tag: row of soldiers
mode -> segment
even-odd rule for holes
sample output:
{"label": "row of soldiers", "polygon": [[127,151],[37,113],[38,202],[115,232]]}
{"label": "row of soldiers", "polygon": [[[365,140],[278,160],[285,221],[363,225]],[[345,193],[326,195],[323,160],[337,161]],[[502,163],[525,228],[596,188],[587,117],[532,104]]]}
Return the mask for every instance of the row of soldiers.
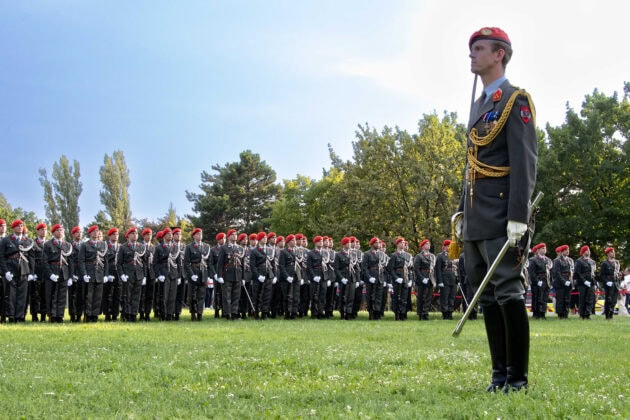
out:
{"label": "row of soldiers", "polygon": [[581,319],[589,319],[594,312],[595,300],[595,293],[598,287],[603,290],[605,295],[604,312],[606,319],[612,319],[621,287],[622,274],[619,261],[615,259],[615,250],[612,246],[605,249],[606,259],[601,262],[599,273],[597,273],[597,264],[591,257],[590,248],[586,245],[582,246],[579,252],[580,256],[576,261],[569,257],[569,245],[561,245],[555,249],[557,256],[553,260],[546,256],[547,248],[545,243],[540,243],[531,248],[534,255],[528,260],[526,273],[530,284],[532,295],[532,311],[534,319],[545,319],[550,290],[555,290],[556,311],[558,318],[568,318],[570,306],[570,298],[573,290],[577,290],[579,298],[578,303],[578,313]]}
{"label": "row of soldiers", "polygon": [[[369,242],[370,249],[361,252],[359,241],[353,237],[342,238],[340,250],[335,250],[332,237],[320,236],[313,237],[313,248],[309,250],[307,238],[301,234],[278,236],[274,233],[238,234],[234,229],[216,235],[216,246],[203,242],[203,231],[196,227],[192,232],[192,242],[184,246],[180,228],[167,228],[156,233],[157,244],[153,244],[153,233],[149,228],[138,232],[134,226],[125,233],[126,242],[120,243],[118,228],[107,230],[106,241],[97,225],[87,229],[89,239],[83,241],[80,226],[72,228],[72,242],[64,242],[64,228],[58,224],[51,227],[52,239],[46,241],[47,227],[43,222],[36,227],[37,235],[33,241],[23,232],[24,225],[19,219],[12,223],[13,234],[7,236],[1,228],[7,226],[0,218],[0,269],[4,275],[0,311],[2,321],[23,322],[28,309],[34,321],[62,322],[66,305],[72,321],[96,322],[100,314],[108,321],[115,321],[120,316],[124,321],[149,320],[152,313],[161,320],[178,320],[186,305],[193,320],[202,320],[204,308],[214,307],[215,316],[235,320],[251,316],[258,319],[281,316],[292,319],[309,315],[317,319],[330,318],[337,309],[342,319],[355,319],[362,304],[366,302],[370,320],[378,320],[383,316],[388,303],[397,320],[405,320],[411,309],[411,291],[415,288],[418,320],[428,320],[435,292],[438,287],[442,319],[452,319],[458,287],[466,304],[473,297],[474,289],[467,281],[463,254],[456,260],[449,259],[450,240],[445,240],[438,255],[432,253],[429,239],[422,240],[418,255],[411,256],[408,242],[401,238],[396,239],[394,252],[387,255],[385,243],[374,236]],[[573,287],[580,291],[580,316],[587,319],[591,312],[596,280],[589,248],[583,247],[575,269],[568,255],[568,245],[557,248],[558,258],[552,262],[547,256],[545,244],[538,244],[532,250],[535,255],[527,262],[523,277],[531,279],[532,307],[535,319],[544,317],[550,287],[555,288],[558,317],[568,317],[568,298]],[[617,290],[619,267],[612,248],[606,250],[610,263],[602,263],[601,275],[607,295],[606,317],[612,317],[613,290]],[[470,319],[477,318],[474,310]]]}

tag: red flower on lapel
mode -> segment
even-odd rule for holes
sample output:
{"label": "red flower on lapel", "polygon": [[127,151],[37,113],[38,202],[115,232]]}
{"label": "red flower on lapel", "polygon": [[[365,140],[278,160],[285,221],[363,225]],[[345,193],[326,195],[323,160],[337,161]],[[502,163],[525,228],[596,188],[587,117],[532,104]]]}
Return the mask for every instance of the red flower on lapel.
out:
{"label": "red flower on lapel", "polygon": [[502,96],[502,91],[499,87],[493,94],[492,99],[493,102],[497,102],[501,100]]}

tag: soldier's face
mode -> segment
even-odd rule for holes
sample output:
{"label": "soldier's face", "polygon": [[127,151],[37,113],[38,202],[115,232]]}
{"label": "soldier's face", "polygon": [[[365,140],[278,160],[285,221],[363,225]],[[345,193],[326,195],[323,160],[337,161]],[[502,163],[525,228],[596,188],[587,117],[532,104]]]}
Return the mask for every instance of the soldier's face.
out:
{"label": "soldier's face", "polygon": [[117,232],[109,236],[110,241],[113,242],[117,242],[119,238],[119,233]]}
{"label": "soldier's face", "polygon": [[57,228],[53,234],[53,236],[57,239],[61,239],[63,237],[64,233],[64,229],[62,228]]}
{"label": "soldier's face", "polygon": [[196,242],[200,242],[202,239],[202,232],[197,232],[197,234],[196,232],[194,236],[193,234],[193,238]]}
{"label": "soldier's face", "polygon": [[152,239],[152,234],[150,233],[148,233],[144,235],[143,238],[146,243],[150,243]]}
{"label": "soldier's face", "polygon": [[615,252],[616,251],[612,250],[607,254],[608,258],[613,259],[615,258]]}
{"label": "soldier's face", "polygon": [[99,233],[101,233],[97,230],[93,231],[89,234],[90,239],[93,241],[97,240],[99,237]]}
{"label": "soldier's face", "polygon": [[5,234],[6,230],[6,224],[0,224],[0,235],[1,235]]}
{"label": "soldier's face", "polygon": [[132,232],[128,235],[128,239],[132,242],[136,242],[138,237],[138,236],[137,232]]}
{"label": "soldier's face", "polygon": [[287,244],[289,247],[293,247],[297,244],[296,243],[295,239],[290,240]]}
{"label": "soldier's face", "polygon": [[422,249],[423,251],[427,251],[427,253],[430,249],[431,244],[428,241],[427,243],[423,245]]}
{"label": "soldier's face", "polygon": [[255,239],[251,239],[250,241],[250,245],[251,247],[255,247],[257,244],[257,240]]}
{"label": "soldier's face", "polygon": [[539,256],[542,256],[546,254],[546,247],[543,247],[541,248],[537,251]]}
{"label": "soldier's face", "polygon": [[474,42],[471,48],[469,56],[471,60],[471,72],[483,76],[493,70],[497,65],[502,66],[501,62],[505,53],[502,49],[492,52],[492,40],[482,39]]}
{"label": "soldier's face", "polygon": [[[46,228],[42,228],[38,230],[37,229],[37,233],[38,237],[43,238],[46,236],[47,230]],[[22,231],[19,232],[22,233]],[[23,225],[22,228],[23,230]]]}
{"label": "soldier's face", "polygon": [[259,244],[261,246],[266,245],[267,241],[267,239],[268,238],[264,237],[260,239]]}
{"label": "soldier's face", "polygon": [[80,231],[78,231],[73,234],[73,239],[78,242],[79,241],[82,239],[82,232]]}
{"label": "soldier's face", "polygon": [[13,230],[14,234],[19,235],[21,235],[24,229],[22,224],[20,224],[13,227]]}
{"label": "soldier's face", "polygon": [[181,233],[179,232],[172,234],[173,238],[173,240],[177,242],[179,242],[181,238]]}
{"label": "soldier's face", "polygon": [[173,234],[170,232],[166,232],[163,237],[165,241],[170,242],[173,238]]}

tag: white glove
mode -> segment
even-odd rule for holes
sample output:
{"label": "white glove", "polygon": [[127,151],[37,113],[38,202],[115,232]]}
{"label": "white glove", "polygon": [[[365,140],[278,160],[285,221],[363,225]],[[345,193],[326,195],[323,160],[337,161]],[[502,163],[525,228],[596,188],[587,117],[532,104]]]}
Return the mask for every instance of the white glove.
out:
{"label": "white glove", "polygon": [[321,277],[319,276],[314,276],[313,279],[314,282],[319,283],[321,279]]}
{"label": "white glove", "polygon": [[177,284],[178,286],[181,285],[181,278],[178,278],[177,280]]}
{"label": "white glove", "polygon": [[276,284],[277,282],[277,277],[274,277],[272,281],[272,284]]}
{"label": "white glove", "polygon": [[38,275],[37,274],[33,274],[33,279],[36,280],[38,279]]}
{"label": "white glove", "polygon": [[392,294],[394,290],[393,285],[389,284],[388,285],[390,294],[391,292]]}
{"label": "white glove", "polygon": [[191,277],[191,279],[194,283],[195,282],[198,280],[198,276],[195,274],[194,273]]}
{"label": "white glove", "polygon": [[83,281],[86,283],[90,283],[89,282],[91,278],[89,275],[84,275],[83,277]]}
{"label": "white glove", "polygon": [[214,283],[212,279],[208,279],[207,283],[206,281],[206,286],[210,288],[213,288],[214,287]]}
{"label": "white glove", "polygon": [[293,281],[293,277],[288,276],[286,280],[287,280],[287,282],[291,284]]}
{"label": "white glove", "polygon": [[328,288],[329,287],[331,286],[331,282],[329,279],[326,283]]}
{"label": "white glove", "polygon": [[337,282],[336,283],[335,281],[334,286],[336,289],[339,285],[339,283]]}
{"label": "white glove", "polygon": [[407,287],[410,287],[408,288],[412,287],[412,281],[410,281],[407,283]]}
{"label": "white glove", "polygon": [[214,277],[214,279],[217,280],[218,278],[217,274],[215,272]]}
{"label": "white glove", "polygon": [[51,274],[49,278],[50,278],[51,281],[56,282],[58,281],[59,276],[54,274]]}
{"label": "white glove", "polygon": [[388,287],[388,283],[386,282],[383,283],[383,288],[387,288]]}
{"label": "white glove", "polygon": [[402,284],[404,280],[402,279],[404,278],[396,278],[396,283],[401,284]]}
{"label": "white glove", "polygon": [[589,288],[591,287],[591,282],[589,281],[584,281],[584,285]]}
{"label": "white glove", "polygon": [[[73,277],[74,281],[78,281],[79,279],[80,278],[76,275],[71,276]],[[36,275],[35,276],[36,278]]]}
{"label": "white glove", "polygon": [[108,277],[108,281],[111,282],[115,281],[114,280],[114,276],[110,275]]}
{"label": "white glove", "polygon": [[348,279],[344,278],[341,279],[342,284],[347,285],[348,281]]}
{"label": "white glove", "polygon": [[70,287],[73,285],[73,281],[72,279],[68,279],[67,282],[67,286]]}
{"label": "white glove", "polygon": [[5,279],[10,282],[13,278],[13,274],[10,272],[6,272],[5,275]]}
{"label": "white glove", "polygon": [[525,223],[509,220],[507,226],[507,236],[511,246],[515,246],[525,233],[527,230],[527,224]]}
{"label": "white glove", "polygon": [[218,276],[217,281],[219,284],[224,284],[224,279],[220,277],[219,278]]}
{"label": "white glove", "polygon": [[443,288],[444,287],[444,283],[438,283],[438,287]]}
{"label": "white glove", "polygon": [[33,281],[35,280],[35,276],[31,274],[29,274],[27,278],[27,281]]}
{"label": "white glove", "polygon": [[165,276],[163,275],[159,275],[161,276],[158,276],[157,280],[161,282],[164,282],[165,280]]}
{"label": "white glove", "polygon": [[377,281],[376,280],[374,277],[370,277],[369,280],[370,283],[373,284]]}
{"label": "white glove", "polygon": [[565,284],[563,285],[567,286],[567,287],[571,285],[570,281],[565,281]]}
{"label": "white glove", "polygon": [[146,277],[143,277],[142,281],[141,286],[146,286]]}
{"label": "white glove", "polygon": [[243,287],[244,285],[245,287],[245,280],[244,279],[241,281]]}
{"label": "white glove", "polygon": [[259,275],[257,279],[258,279],[259,282],[264,283],[265,279],[266,279],[265,276],[261,275]]}
{"label": "white glove", "polygon": [[543,283],[542,281],[538,281],[537,283],[538,287],[542,287]]}
{"label": "white glove", "polygon": [[300,286],[304,285],[304,281],[302,278],[300,281]]}
{"label": "white glove", "polygon": [[613,286],[613,282],[609,281],[607,283],[606,281],[606,286],[611,287]]}
{"label": "white glove", "polygon": [[120,278],[122,281],[122,282],[126,283],[128,279],[128,276],[124,274],[120,276]]}
{"label": "white glove", "polygon": [[429,279],[428,278],[424,278],[422,281],[423,284],[427,285],[429,283]]}
{"label": "white glove", "polygon": [[355,288],[359,288],[360,283],[359,282],[355,282]]}

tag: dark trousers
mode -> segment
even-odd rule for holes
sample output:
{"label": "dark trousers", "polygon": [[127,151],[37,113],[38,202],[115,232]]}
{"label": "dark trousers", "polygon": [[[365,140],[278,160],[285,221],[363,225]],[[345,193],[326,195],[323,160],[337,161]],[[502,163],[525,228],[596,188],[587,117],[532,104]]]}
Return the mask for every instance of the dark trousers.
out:
{"label": "dark trousers", "polygon": [[366,289],[367,307],[369,314],[380,314],[382,310],[383,286],[377,279],[374,284],[369,282],[369,280],[366,284]]}
{"label": "dark trousers", "polygon": [[531,287],[532,291],[532,302],[531,304],[534,317],[544,317],[546,313],[549,293],[549,289],[547,285],[544,281],[542,286],[537,286],[537,280],[534,280]]}
{"label": "dark trousers", "polygon": [[318,317],[324,315],[325,309],[326,298],[326,294],[327,288],[326,283],[323,279],[323,275],[321,275],[321,279],[319,282],[311,281],[310,286],[310,298],[311,316]]}
{"label": "dark trousers", "polygon": [[267,278],[262,282],[257,279],[252,280],[252,299],[256,312],[261,312],[266,313],[270,312],[270,308],[272,292],[272,280]]}
{"label": "dark trousers", "polygon": [[456,289],[456,285],[444,285],[444,287],[440,288],[440,300],[441,312],[444,314],[451,314],[454,310],[455,295]]}
{"label": "dark trousers", "polygon": [[162,313],[163,317],[172,317],[176,312],[177,284],[177,279],[168,274],[164,282],[163,291],[163,311]]}
{"label": "dark trousers", "polygon": [[32,316],[36,316],[38,314],[44,315],[50,313],[46,305],[45,297],[45,281],[42,279],[36,279],[38,280],[28,281],[27,284],[27,291],[29,307],[29,311]]}
{"label": "dark trousers", "polygon": [[618,299],[618,292],[617,288],[613,285],[612,287],[605,286],[605,300],[604,313],[607,319],[613,318],[614,312],[615,307]]}
{"label": "dark trousers", "polygon": [[56,318],[63,317],[65,313],[65,309],[67,300],[67,280],[60,275],[57,282],[53,282],[52,280],[48,279],[44,281],[45,287],[45,297],[46,307],[51,317]]}
{"label": "dark trousers", "polygon": [[298,314],[306,315],[309,309],[310,303],[310,288],[309,281],[304,276],[304,284],[299,286],[300,292],[299,302],[298,309]]}
{"label": "dark trousers", "polygon": [[98,283],[92,278],[89,283],[86,283],[87,290],[86,303],[86,307],[85,311],[87,317],[97,317],[101,313],[101,309],[103,297],[103,290],[104,286],[103,283]]}
{"label": "dark trousers", "polygon": [[104,314],[109,316],[113,319],[117,318],[120,312],[120,305],[121,289],[119,277],[115,276],[113,280],[106,283],[103,287],[103,302],[102,309]]}
{"label": "dark trousers", "polygon": [[578,313],[581,318],[589,318],[592,311],[593,306],[594,302],[594,296],[593,289],[589,287],[583,286],[578,286],[579,299],[578,306]]}
{"label": "dark trousers", "polygon": [[126,288],[127,294],[125,302],[125,314],[132,316],[136,316],[140,310],[141,286],[142,282],[142,278],[137,278],[134,276],[130,276],[126,283]]}
{"label": "dark trousers", "polygon": [[141,287],[140,310],[146,314],[150,313],[153,307],[154,298],[154,294],[156,283],[154,279],[147,277],[145,285]]}
{"label": "dark trousers", "polygon": [[224,313],[230,315],[234,317],[239,315],[239,309],[241,290],[241,281],[236,279],[232,279],[224,278],[224,282],[222,285],[223,309]]}
{"label": "dark trousers", "polygon": [[[224,316],[225,315],[225,311],[223,311],[223,294],[223,285],[215,281],[214,284],[214,299],[213,306],[216,312],[217,311],[222,311]],[[229,310],[228,313],[229,315]]]}
{"label": "dark trousers", "polygon": [[559,317],[563,318],[568,316],[571,291],[570,287],[563,286],[556,289],[556,312]]}
{"label": "dark trousers", "polygon": [[282,308],[285,315],[294,315],[298,313],[299,308],[300,290],[300,286],[297,279],[294,277],[292,284],[286,281],[282,281],[281,286],[283,300],[283,304]]}
{"label": "dark trousers", "polygon": [[392,296],[392,311],[397,314],[407,314],[407,305],[408,289],[407,285],[404,281],[401,285],[395,281],[393,283],[394,292]]}
{"label": "dark trousers", "polygon": [[179,283],[177,287],[176,296],[175,313],[179,315],[182,311],[182,309],[186,304],[188,300],[188,296],[187,280],[181,278]]}
{"label": "dark trousers", "polygon": [[426,318],[431,310],[431,306],[433,297],[433,286],[430,280],[427,284],[421,282],[419,283],[416,297],[417,299],[417,313],[418,315]]}
{"label": "dark trousers", "polygon": [[26,276],[20,276],[16,274],[10,282],[5,279],[3,280],[7,299],[5,301],[5,305],[6,316],[10,319],[24,319],[26,311],[27,295],[27,283]]}
{"label": "dark trousers", "polygon": [[192,280],[188,282],[189,310],[191,314],[202,315],[204,308],[207,284],[202,280],[200,275],[197,281],[192,281]]}

